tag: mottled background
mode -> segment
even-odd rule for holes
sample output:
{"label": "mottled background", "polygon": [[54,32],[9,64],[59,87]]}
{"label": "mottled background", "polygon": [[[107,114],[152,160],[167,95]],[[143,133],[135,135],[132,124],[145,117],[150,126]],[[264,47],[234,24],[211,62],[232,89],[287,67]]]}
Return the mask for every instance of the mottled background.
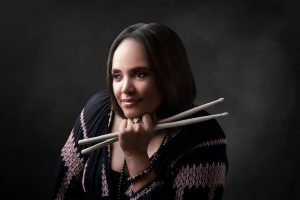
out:
{"label": "mottled background", "polygon": [[171,1],[155,0],[142,2],[137,0],[131,1],[110,2],[97,0],[41,0],[2,0],[0,4],[0,22],[1,108],[1,181],[3,185],[1,195],[9,195],[9,199],[49,199],[53,188],[56,163],[61,148],[66,140],[76,118],[88,98],[97,91],[105,88],[105,66],[110,45],[119,32],[129,25],[139,22],[158,22],[166,24],[177,32],[185,44],[197,83],[198,91],[197,104],[201,104],[225,96],[225,102],[207,110],[212,113],[228,111],[230,116],[218,120],[226,132],[228,143],[228,154],[230,165],[224,196],[224,200],[283,199],[300,199],[299,152],[299,88],[300,27],[297,1],[281,0],[234,1],[200,0]]}

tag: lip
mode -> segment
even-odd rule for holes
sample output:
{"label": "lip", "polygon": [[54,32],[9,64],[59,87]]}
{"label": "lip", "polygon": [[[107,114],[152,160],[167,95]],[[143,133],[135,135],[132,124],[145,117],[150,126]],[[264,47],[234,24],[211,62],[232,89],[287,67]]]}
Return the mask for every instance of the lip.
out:
{"label": "lip", "polygon": [[139,99],[127,98],[129,99],[121,99],[121,103],[126,107],[129,108],[137,105],[141,100]]}

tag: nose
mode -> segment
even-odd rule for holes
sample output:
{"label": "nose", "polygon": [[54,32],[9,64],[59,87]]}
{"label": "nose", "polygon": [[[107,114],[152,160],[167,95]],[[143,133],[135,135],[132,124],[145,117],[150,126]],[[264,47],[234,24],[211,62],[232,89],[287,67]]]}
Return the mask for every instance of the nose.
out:
{"label": "nose", "polygon": [[121,92],[124,93],[134,93],[135,90],[134,85],[131,79],[127,77],[124,77],[122,81],[122,85]]}

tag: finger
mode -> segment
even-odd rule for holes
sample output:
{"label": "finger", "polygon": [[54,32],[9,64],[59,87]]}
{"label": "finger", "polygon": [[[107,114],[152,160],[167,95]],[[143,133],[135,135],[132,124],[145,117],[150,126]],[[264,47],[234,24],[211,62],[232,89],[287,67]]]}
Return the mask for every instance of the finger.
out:
{"label": "finger", "polygon": [[142,120],[138,118],[133,118],[135,119],[128,120],[130,121],[130,125],[131,129],[134,133],[136,133],[140,132],[143,125],[142,122]]}
{"label": "finger", "polygon": [[127,126],[127,119],[123,119],[120,124],[119,129],[120,132],[124,132]]}
{"label": "finger", "polygon": [[135,123],[131,120],[133,119],[127,119],[127,126],[126,131],[129,132],[134,133],[139,132],[141,124],[142,123]]}

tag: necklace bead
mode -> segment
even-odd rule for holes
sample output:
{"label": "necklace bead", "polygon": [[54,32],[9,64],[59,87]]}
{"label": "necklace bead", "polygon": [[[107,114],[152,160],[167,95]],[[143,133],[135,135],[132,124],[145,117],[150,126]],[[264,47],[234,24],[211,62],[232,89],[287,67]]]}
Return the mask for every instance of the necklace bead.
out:
{"label": "necklace bead", "polygon": [[[121,200],[121,190],[122,184],[125,174],[126,161],[124,157],[122,168],[119,180],[118,186],[118,190],[117,199],[120,200]],[[153,155],[150,161],[151,171],[152,169],[153,163],[155,162],[158,157],[160,150],[161,152],[162,147],[164,147],[165,143],[165,141],[168,141],[169,137],[167,133],[166,136],[165,136],[161,146],[160,147]]]}
{"label": "necklace bead", "polygon": [[122,168],[119,181],[118,186],[118,190],[117,199],[120,200],[121,198],[121,189],[123,177],[125,173],[124,174],[125,170],[126,162],[125,158],[124,158],[122,166]]}

